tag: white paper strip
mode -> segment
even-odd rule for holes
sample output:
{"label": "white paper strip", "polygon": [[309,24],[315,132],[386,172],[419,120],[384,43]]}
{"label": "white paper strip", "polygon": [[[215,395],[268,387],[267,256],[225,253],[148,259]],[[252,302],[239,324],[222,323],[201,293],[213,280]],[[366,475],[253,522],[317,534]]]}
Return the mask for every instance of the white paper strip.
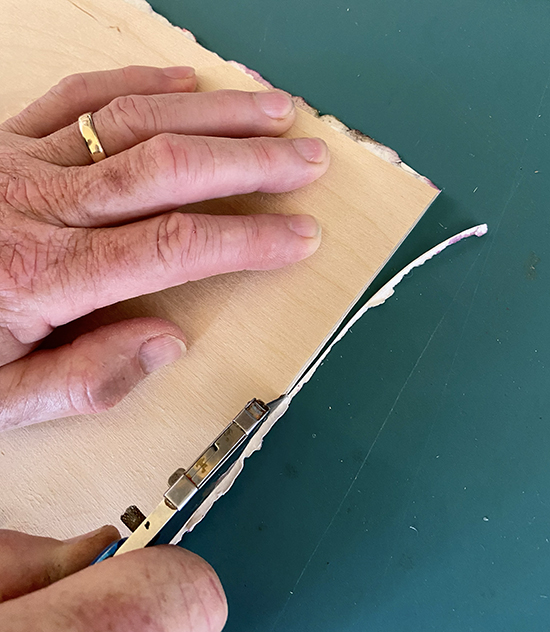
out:
{"label": "white paper strip", "polygon": [[275,424],[286,412],[293,398],[311,378],[333,348],[369,309],[376,307],[382,304],[394,294],[395,288],[407,274],[442,252],[448,247],[466,238],[473,236],[481,237],[487,233],[488,229],[487,224],[481,224],[468,229],[457,234],[440,243],[414,260],[399,272],[368,300],[346,324],[335,338],[302,375],[287,395],[286,402],[264,424],[250,442],[240,458],[220,481],[216,489],[201,506],[173,539],[172,543],[178,543],[185,533],[190,531],[204,518],[215,502],[229,490],[244,467],[244,461],[253,453],[261,448],[263,439]]}

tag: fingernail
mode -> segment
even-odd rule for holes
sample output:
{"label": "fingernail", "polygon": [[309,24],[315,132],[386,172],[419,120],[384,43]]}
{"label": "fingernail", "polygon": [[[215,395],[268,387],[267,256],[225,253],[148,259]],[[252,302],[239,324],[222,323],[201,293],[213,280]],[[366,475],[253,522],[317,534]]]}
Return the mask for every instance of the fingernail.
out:
{"label": "fingernail", "polygon": [[280,119],[287,117],[293,110],[294,106],[293,102],[289,96],[283,92],[279,91],[274,91],[272,92],[263,92],[255,93],[256,99],[260,107],[269,118]]}
{"label": "fingernail", "polygon": [[65,543],[70,544],[76,543],[84,540],[93,538],[100,533],[105,529],[110,527],[107,525],[85,534],[84,534],[65,540]]}
{"label": "fingernail", "polygon": [[327,153],[327,146],[321,139],[313,138],[300,138],[292,140],[296,150],[307,162],[320,163],[325,160]]}
{"label": "fingernail", "polygon": [[309,238],[315,238],[319,236],[321,232],[321,226],[313,216],[309,215],[292,215],[287,218],[288,226],[290,230],[302,237]]}
{"label": "fingernail", "polygon": [[139,351],[138,357],[142,368],[145,373],[149,374],[164,366],[174,362],[187,352],[186,345],[179,339],[170,335],[161,335],[144,342]]}
{"label": "fingernail", "polygon": [[168,67],[163,69],[164,74],[168,77],[172,79],[178,80],[182,80],[190,78],[195,75],[195,71],[192,67],[178,66]]}

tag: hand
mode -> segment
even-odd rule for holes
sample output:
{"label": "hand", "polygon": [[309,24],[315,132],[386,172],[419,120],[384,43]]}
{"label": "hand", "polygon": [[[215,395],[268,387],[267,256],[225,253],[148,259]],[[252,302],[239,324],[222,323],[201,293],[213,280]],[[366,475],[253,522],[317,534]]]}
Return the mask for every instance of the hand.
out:
{"label": "hand", "polygon": [[47,632],[132,632],[221,632],[227,617],[227,607],[224,594],[215,572],[205,561],[191,553],[175,546],[159,546],[124,554],[89,567],[90,562],[111,542],[119,537],[115,527],[104,527],[96,532],[65,542],[8,531],[0,531],[0,629],[4,632],[42,631]]}
{"label": "hand", "polygon": [[[329,152],[321,140],[268,138],[288,130],[296,116],[292,102],[284,92],[245,93],[233,91],[193,94],[196,82],[192,69],[181,67],[166,69],[131,67],[68,77],[18,115],[0,125],[0,429],[63,416],[102,411],[118,402],[148,373],[178,358],[184,349],[184,334],[175,324],[156,318],[133,319],[102,328],[78,338],[74,343],[52,350],[33,351],[53,329],[105,305],[212,275],[246,269],[272,269],[303,259],[318,249],[321,230],[311,216],[215,216],[166,212],[190,202],[255,191],[283,192],[305,185],[326,172]],[[108,158],[93,165],[75,121],[85,111],[93,111],[95,126]]]}

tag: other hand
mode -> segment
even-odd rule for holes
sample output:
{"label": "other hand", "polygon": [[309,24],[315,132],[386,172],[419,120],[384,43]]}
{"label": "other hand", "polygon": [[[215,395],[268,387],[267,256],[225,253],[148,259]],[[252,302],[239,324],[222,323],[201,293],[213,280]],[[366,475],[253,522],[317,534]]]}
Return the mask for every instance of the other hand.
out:
{"label": "other hand", "polygon": [[176,546],[158,546],[124,554],[89,567],[92,560],[111,542],[120,537],[115,527],[104,527],[96,532],[65,542],[0,529],[0,629],[4,632],[104,632],[108,630],[114,632],[221,632],[227,617],[227,605],[221,585],[214,571],[203,559]]}

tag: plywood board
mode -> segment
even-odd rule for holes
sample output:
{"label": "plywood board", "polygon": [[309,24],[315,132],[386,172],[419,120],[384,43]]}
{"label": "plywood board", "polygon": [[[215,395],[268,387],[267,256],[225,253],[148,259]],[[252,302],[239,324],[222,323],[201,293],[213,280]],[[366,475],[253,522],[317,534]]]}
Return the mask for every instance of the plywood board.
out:
{"label": "plywood board", "polygon": [[[320,136],[328,143],[332,156],[331,168],[321,180],[301,190],[279,195],[255,194],[199,205],[200,210],[228,213],[312,213],[323,226],[323,244],[313,258],[280,271],[231,274],[192,283],[127,302],[89,316],[76,326],[81,329],[128,316],[157,315],[177,321],[186,334],[191,347],[187,356],[177,364],[150,377],[117,408],[97,416],[64,419],[10,431],[0,436],[0,526],[65,538],[109,522],[120,525],[117,518],[128,504],[137,504],[146,513],[158,503],[171,471],[190,464],[252,396],[269,401],[285,391],[436,196],[438,190],[405,170],[387,162],[312,115],[301,111],[289,136]],[[46,4],[28,0],[0,0],[0,121],[15,113],[67,74],[137,64],[165,66],[182,64],[196,67],[201,91],[225,88],[261,90],[259,83],[186,37],[183,32],[119,0],[49,0]]]}

